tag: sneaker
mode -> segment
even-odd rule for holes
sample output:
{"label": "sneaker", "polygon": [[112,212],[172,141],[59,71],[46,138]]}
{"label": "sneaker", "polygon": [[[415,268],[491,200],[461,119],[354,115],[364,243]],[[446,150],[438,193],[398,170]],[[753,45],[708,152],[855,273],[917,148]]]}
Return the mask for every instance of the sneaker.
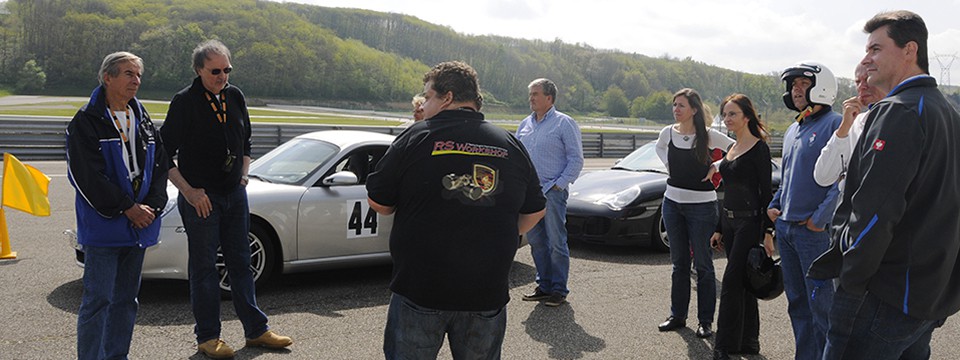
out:
{"label": "sneaker", "polygon": [[561,293],[555,293],[551,295],[550,295],[548,299],[543,303],[547,306],[553,307],[557,307],[566,303],[565,296],[560,294]]}
{"label": "sneaker", "polygon": [[234,357],[234,350],[221,339],[212,339],[202,343],[198,344],[197,348],[199,352],[201,352],[208,357],[215,359],[222,359]]}
{"label": "sneaker", "polygon": [[551,295],[545,292],[544,292],[538,287],[536,287],[533,293],[523,295],[522,300],[527,301],[538,301],[548,299]]}
{"label": "sneaker", "polygon": [[247,347],[257,346],[274,349],[280,349],[291,345],[293,342],[290,337],[282,336],[276,334],[270,330],[268,330],[260,336],[254,339],[246,339],[246,345]]}

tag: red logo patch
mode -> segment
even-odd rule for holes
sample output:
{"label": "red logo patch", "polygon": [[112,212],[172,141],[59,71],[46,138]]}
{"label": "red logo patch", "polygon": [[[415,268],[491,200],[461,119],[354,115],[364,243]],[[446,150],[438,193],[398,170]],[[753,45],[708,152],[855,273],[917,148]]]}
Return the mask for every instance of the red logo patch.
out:
{"label": "red logo patch", "polygon": [[879,139],[875,141],[873,145],[873,149],[877,151],[881,151],[883,150],[885,145],[885,141]]}

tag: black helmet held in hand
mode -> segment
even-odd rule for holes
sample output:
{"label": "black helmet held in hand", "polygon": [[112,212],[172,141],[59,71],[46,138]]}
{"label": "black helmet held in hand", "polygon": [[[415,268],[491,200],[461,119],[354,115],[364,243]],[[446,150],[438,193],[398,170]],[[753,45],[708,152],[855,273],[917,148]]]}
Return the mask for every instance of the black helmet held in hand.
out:
{"label": "black helmet held in hand", "polygon": [[762,300],[771,300],[776,298],[784,292],[784,288],[781,268],[779,259],[775,260],[767,256],[766,252],[762,246],[758,245],[749,250],[745,275],[745,287],[747,291]]}

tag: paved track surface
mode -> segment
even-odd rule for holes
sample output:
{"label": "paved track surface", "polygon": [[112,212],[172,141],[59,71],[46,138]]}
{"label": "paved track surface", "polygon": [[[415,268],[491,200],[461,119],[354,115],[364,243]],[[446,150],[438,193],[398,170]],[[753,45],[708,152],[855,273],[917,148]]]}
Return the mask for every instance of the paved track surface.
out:
{"label": "paved track surface", "polygon": [[[571,244],[570,304],[555,309],[520,300],[521,294],[532,289],[535,269],[527,247],[518,252],[510,279],[512,299],[508,306],[508,327],[503,352],[503,359],[708,359],[713,341],[695,338],[695,322],[679,332],[658,333],[655,326],[668,315],[670,267],[668,255],[640,248],[603,247]],[[61,231],[74,226],[74,193],[66,179],[64,162],[31,162],[53,178],[50,189],[53,215],[42,219],[9,209],[6,216],[14,251],[19,252],[16,260],[0,260],[0,359],[68,359],[76,357],[76,316],[82,289],[80,279],[82,270],[74,265],[74,255]],[[295,344],[287,351],[240,348],[243,341],[241,326],[229,302],[223,302],[223,338],[239,350],[236,359],[382,359],[382,334],[389,298],[390,267],[376,267],[280,276],[273,285],[259,290],[259,303],[269,316],[272,328],[295,339]],[[187,283],[178,281],[145,281],[140,296],[141,305],[131,351],[131,359],[204,359],[196,353]],[[761,303],[761,354],[748,359],[792,359],[794,351],[785,298]],[[933,335],[933,357],[937,359],[954,359],[960,356],[960,325],[952,318]],[[607,167],[613,160],[588,160],[588,169]],[[726,262],[719,254],[715,262],[719,277]],[[443,348],[439,359],[451,359],[449,349]],[[689,313],[695,313],[695,294]]]}

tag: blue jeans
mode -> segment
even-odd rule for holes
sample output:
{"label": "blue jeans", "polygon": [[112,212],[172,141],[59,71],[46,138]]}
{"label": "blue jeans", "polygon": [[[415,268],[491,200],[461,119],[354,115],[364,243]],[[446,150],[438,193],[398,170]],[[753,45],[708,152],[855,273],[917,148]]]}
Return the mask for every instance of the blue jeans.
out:
{"label": "blue jeans", "polygon": [[791,321],[795,338],[796,359],[820,359],[825,345],[828,322],[828,314],[834,294],[833,283],[829,281],[818,284],[805,276],[813,261],[828,249],[830,240],[828,231],[814,232],[799,224],[778,219],[776,223],[776,238],[780,256],[784,287],[788,302],[788,311]]}
{"label": "blue jeans", "polygon": [[545,194],[546,200],[546,213],[543,219],[534,226],[527,234],[528,242],[531,248],[531,253],[537,270],[536,281],[541,291],[549,294],[558,293],[565,296],[570,292],[567,286],[569,274],[569,251],[567,241],[567,232],[565,226],[566,208],[568,195],[568,191],[564,189],[551,189]]}
{"label": "blue jeans", "polygon": [[454,359],[462,360],[473,359],[500,359],[502,346],[506,329],[506,307],[489,311],[450,311],[430,309],[417,305],[405,297],[394,293],[391,299],[384,335],[384,351],[386,360],[423,359],[435,359],[446,335],[449,339],[450,350]]}
{"label": "blue jeans", "polygon": [[192,309],[196,321],[195,332],[198,343],[219,338],[221,332],[219,275],[215,266],[217,259],[217,247],[221,248],[225,264],[229,275],[232,299],[236,313],[243,326],[245,338],[256,338],[268,330],[266,315],[257,306],[252,272],[250,268],[249,227],[249,211],[245,187],[239,187],[227,195],[207,194],[212,206],[212,210],[206,219],[199,218],[196,209],[186,201],[182,194],[178,196],[178,208],[187,232],[189,255],[188,268]]}
{"label": "blue jeans", "polygon": [[929,359],[931,355],[930,344],[933,330],[943,324],[945,320],[921,320],[905,314],[899,309],[884,302],[870,292],[859,296],[846,292],[841,286],[836,292],[830,312],[830,324],[823,356],[823,360],[840,359],[902,359],[906,360],[921,359]]}
{"label": "blue jeans", "polygon": [[678,203],[665,198],[662,207],[662,215],[670,243],[670,253],[673,266],[672,271],[671,302],[671,317],[686,320],[690,299],[690,250],[693,250],[694,263],[697,273],[697,289],[698,319],[701,324],[708,325],[713,323],[716,303],[716,278],[709,240],[716,228],[718,217],[717,203],[715,201],[695,204]]}
{"label": "blue jeans", "polygon": [[83,296],[78,314],[77,337],[78,359],[127,359],[138,308],[137,296],[139,291],[142,267],[145,250],[138,247],[114,247],[84,246]]}

